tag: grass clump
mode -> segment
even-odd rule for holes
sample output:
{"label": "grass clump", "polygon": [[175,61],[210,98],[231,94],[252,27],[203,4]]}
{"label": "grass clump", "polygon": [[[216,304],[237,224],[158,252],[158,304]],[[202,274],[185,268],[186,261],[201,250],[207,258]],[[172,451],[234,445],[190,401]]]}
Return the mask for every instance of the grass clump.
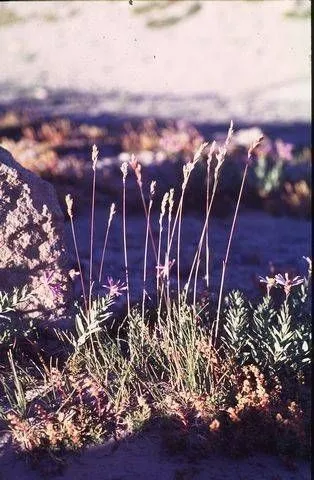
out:
{"label": "grass clump", "polygon": [[[64,356],[46,361],[38,351],[38,362],[21,363],[11,342],[6,342],[0,363],[9,367],[3,372],[0,411],[17,448],[25,452],[56,451],[74,449],[110,438],[119,439],[153,424],[160,428],[166,444],[173,451],[186,451],[194,455],[216,451],[228,444],[232,454],[237,455],[257,450],[300,455],[309,454],[309,404],[311,327],[310,299],[311,261],[307,258],[309,269],[306,278],[275,275],[259,279],[266,287],[266,294],[259,303],[250,303],[238,290],[226,295],[224,284],[229,255],[245,183],[263,138],[258,138],[249,148],[236,203],[226,254],[222,266],[221,283],[216,303],[201,296],[198,289],[200,263],[207,265],[206,272],[210,274],[208,242],[211,208],[233,132],[232,122],[225,141],[220,147],[203,142],[189,162],[183,166],[181,190],[175,203],[173,189],[166,193],[161,201],[158,234],[153,233],[150,214],[157,184],[152,182],[147,204],[143,192],[143,177],[140,163],[135,158],[121,166],[122,208],[122,226],[125,278],[117,280],[109,277],[105,295],[94,294],[93,253],[94,211],[98,150],[93,147],[90,249],[90,266],[87,279],[80,268],[79,247],[76,238],[72,196],[66,197],[82,288],[82,297],[77,304],[73,330],[55,332]],[[207,160],[207,189],[204,224],[191,267],[188,284],[181,286],[180,257],[184,244],[181,228],[184,217],[184,199],[187,185],[198,163],[204,156]],[[146,220],[144,244],[143,295],[140,305],[132,305],[130,293],[132,279],[128,267],[128,221],[126,208],[128,175],[133,173],[136,177]],[[102,277],[106,245],[115,208],[111,206],[97,279]],[[120,319],[112,313],[117,299],[126,296],[126,316]],[[150,249],[155,259],[156,272],[147,272],[146,258]],[[1,295],[4,314],[14,305],[7,295]],[[147,277],[154,274],[156,293],[148,291]],[[172,268],[176,269],[175,276],[169,275]],[[148,308],[148,298],[154,299]]]}

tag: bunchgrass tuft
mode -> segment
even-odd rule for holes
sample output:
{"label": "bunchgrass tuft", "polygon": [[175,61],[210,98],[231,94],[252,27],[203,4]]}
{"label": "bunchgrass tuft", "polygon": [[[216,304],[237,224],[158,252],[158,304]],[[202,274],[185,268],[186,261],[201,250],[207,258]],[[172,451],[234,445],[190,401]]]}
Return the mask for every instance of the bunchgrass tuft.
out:
{"label": "bunchgrass tuft", "polygon": [[[252,303],[239,291],[225,292],[224,285],[230,251],[248,171],[252,166],[254,153],[262,141],[261,137],[249,148],[223,264],[217,305],[211,302],[209,292],[209,221],[228,147],[234,132],[232,121],[223,146],[202,142],[193,157],[184,165],[181,192],[171,189],[163,196],[160,208],[158,235],[155,239],[151,213],[158,185],[155,180],[150,184],[148,204],[145,199],[141,166],[135,157],[122,164],[122,229],[125,279],[117,279],[106,275],[106,248],[116,207],[111,205],[105,233],[98,279],[99,284],[106,276],[105,295],[93,293],[93,266],[97,148],[92,149],[92,187],[90,237],[90,263],[87,280],[83,274],[75,232],[74,201],[70,195],[65,196],[82,288],[82,298],[77,300],[72,330],[55,332],[63,352],[63,359],[46,362],[38,351],[38,362],[30,361],[24,365],[18,355],[14,334],[9,329],[12,313],[19,315],[18,304],[22,297],[15,289],[11,296],[0,292],[0,324],[7,369],[1,370],[0,413],[12,435],[13,443],[23,452],[72,450],[112,437],[118,439],[135,432],[154,421],[164,426],[166,442],[176,450],[189,447],[189,435],[194,435],[198,452],[216,451],[227,444],[230,451],[235,454],[270,448],[278,453],[305,455],[310,452],[309,431],[309,399],[311,347],[311,258],[303,257],[308,265],[308,275],[304,277],[277,274],[260,278],[261,284],[266,284],[266,295],[257,303]],[[185,245],[182,230],[186,189],[196,164],[205,160],[207,164],[205,219],[186,285],[182,286],[181,263],[180,258]],[[143,239],[143,281],[142,300],[137,306],[131,303],[132,278],[129,274],[127,205],[128,199],[127,177],[130,167],[136,177],[146,222],[145,235]],[[198,291],[200,262],[205,263],[207,295],[204,299]],[[119,318],[112,313],[115,302],[125,297],[126,317]],[[150,253],[155,260],[155,272],[147,272],[147,260]]]}

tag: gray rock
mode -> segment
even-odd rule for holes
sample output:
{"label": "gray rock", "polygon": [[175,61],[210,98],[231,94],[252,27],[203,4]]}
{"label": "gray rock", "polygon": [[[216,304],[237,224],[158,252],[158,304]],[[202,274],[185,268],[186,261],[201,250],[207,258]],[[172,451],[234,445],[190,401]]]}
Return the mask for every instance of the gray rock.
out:
{"label": "gray rock", "polygon": [[54,189],[50,184],[17,163],[9,152],[0,147],[0,291],[10,292],[15,287],[21,287],[27,284],[33,293],[26,301],[20,304],[21,310],[29,316],[43,320],[52,320],[65,314],[67,302],[71,297],[71,283],[67,268],[67,258],[63,238],[64,219]]}

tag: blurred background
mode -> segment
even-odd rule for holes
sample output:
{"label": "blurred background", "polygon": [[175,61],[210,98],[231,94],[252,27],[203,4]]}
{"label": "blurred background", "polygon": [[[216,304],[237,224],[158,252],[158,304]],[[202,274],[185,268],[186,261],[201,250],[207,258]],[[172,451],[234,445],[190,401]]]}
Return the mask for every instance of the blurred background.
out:
{"label": "blurred background", "polygon": [[20,100],[28,107],[38,107],[42,101],[42,111],[48,112],[50,104],[54,113],[97,115],[108,112],[115,115],[187,119],[193,122],[226,123],[233,119],[235,124],[294,123],[310,123],[310,52],[311,46],[310,23],[310,0],[203,0],[110,0],[104,1],[48,1],[2,2],[0,8],[0,47],[1,51],[0,102],[2,106]]}

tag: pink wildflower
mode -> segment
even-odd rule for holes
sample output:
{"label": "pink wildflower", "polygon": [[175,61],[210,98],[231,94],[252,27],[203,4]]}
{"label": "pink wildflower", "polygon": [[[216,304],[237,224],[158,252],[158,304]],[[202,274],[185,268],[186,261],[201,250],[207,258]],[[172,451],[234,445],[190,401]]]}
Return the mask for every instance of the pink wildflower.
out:
{"label": "pink wildflower", "polygon": [[281,140],[279,139],[275,141],[275,143],[277,154],[280,159],[288,161],[291,161],[293,157],[292,154],[293,144],[287,143],[285,143]]}
{"label": "pink wildflower", "polygon": [[289,279],[289,277],[288,273],[285,273],[285,275],[277,274],[275,277],[276,283],[283,286],[284,288],[285,293],[287,297],[290,293],[292,287],[302,284],[305,280],[299,276],[294,277],[293,279]]}
{"label": "pink wildflower", "polygon": [[123,291],[126,290],[127,290],[127,286],[119,280],[115,283],[112,277],[107,277],[108,285],[103,285],[103,287],[109,290],[109,296],[112,297],[117,296],[117,297],[121,296]]}
{"label": "pink wildflower", "polygon": [[276,286],[276,281],[274,277],[270,277],[266,276],[266,277],[259,276],[259,281],[266,284],[267,292],[268,297],[270,294],[271,289]]}

